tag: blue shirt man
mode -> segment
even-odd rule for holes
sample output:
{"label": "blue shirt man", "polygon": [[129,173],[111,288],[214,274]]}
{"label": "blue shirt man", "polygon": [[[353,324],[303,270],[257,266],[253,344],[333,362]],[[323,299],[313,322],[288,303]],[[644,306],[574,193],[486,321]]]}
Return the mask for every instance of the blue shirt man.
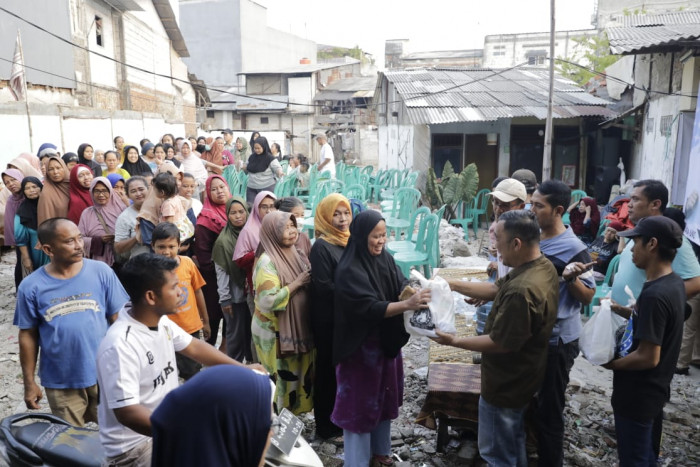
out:
{"label": "blue shirt man", "polygon": [[42,392],[35,380],[37,353],[41,354],[40,376],[52,413],[79,427],[90,421],[97,421],[97,404],[98,400],[96,362],[97,348],[107,329],[108,321],[114,321],[128,297],[112,269],[103,263],[83,258],[83,241],[77,226],[66,218],[53,218],[39,225],[38,235],[44,251],[52,261],[24,279],[18,290],[16,310],[13,323],[19,327],[19,343],[26,404],[28,409],[38,409]]}

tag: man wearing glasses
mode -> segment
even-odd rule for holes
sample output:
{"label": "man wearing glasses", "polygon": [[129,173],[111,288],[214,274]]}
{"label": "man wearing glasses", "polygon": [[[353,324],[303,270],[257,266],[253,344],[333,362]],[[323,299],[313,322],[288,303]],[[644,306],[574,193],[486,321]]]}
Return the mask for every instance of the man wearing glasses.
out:
{"label": "man wearing glasses", "polygon": [[[519,181],[511,178],[506,178],[499,183],[494,190],[489,194],[492,198],[492,204],[495,218],[489,230],[490,235],[497,223],[500,216],[506,212],[525,208],[525,201],[527,194],[525,185]],[[501,255],[497,251],[497,261],[489,264],[487,271],[490,275],[497,270],[497,278],[505,277],[511,268],[503,264]]]}

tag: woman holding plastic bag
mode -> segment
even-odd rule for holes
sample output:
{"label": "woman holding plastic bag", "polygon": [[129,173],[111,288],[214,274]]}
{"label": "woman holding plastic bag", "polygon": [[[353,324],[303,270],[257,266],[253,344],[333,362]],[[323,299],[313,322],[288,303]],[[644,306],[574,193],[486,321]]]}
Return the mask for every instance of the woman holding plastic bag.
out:
{"label": "woman holding plastic bag", "polygon": [[400,302],[399,296],[406,284],[406,280],[391,256],[384,248],[386,241],[386,223],[379,212],[368,210],[357,215],[350,227],[350,238],[335,273],[336,292],[335,296],[334,359],[338,386],[335,405],[331,419],[335,424],[343,429],[345,448],[345,466],[369,466],[371,458],[378,465],[391,465],[391,420],[397,417],[403,396],[403,372],[401,350],[408,340],[402,317],[403,312],[426,307],[430,300],[430,290],[425,289]]}

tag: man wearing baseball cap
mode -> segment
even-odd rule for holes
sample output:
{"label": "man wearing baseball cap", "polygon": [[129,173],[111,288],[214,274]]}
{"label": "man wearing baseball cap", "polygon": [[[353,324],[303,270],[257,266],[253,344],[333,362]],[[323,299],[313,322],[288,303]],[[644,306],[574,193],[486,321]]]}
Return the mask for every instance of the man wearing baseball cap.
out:
{"label": "man wearing baseball cap", "polygon": [[620,465],[656,465],[658,456],[657,436],[661,433],[664,406],[670,397],[670,386],[679,354],[683,331],[684,312],[686,297],[684,280],[673,271],[672,263],[684,240],[681,229],[675,221],[662,216],[652,216],[640,219],[634,229],[617,233],[622,237],[633,239],[631,250],[633,264],[645,272],[646,279],[633,310],[629,314],[623,309],[616,312],[632,320],[633,339],[629,354],[624,357],[610,362],[604,367],[613,370],[613,392],[611,400],[614,414],[618,453]]}
{"label": "man wearing baseball cap", "polygon": [[233,131],[230,129],[226,129],[222,131],[222,134],[225,142],[224,146],[224,150],[229,151],[233,155],[236,148],[235,149],[235,144],[233,138]]}
{"label": "man wearing baseball cap", "polygon": [[[489,235],[491,236],[499,217],[506,212],[525,208],[525,200],[527,195],[525,186],[520,182],[511,178],[506,178],[500,182],[492,192],[487,194],[491,196],[495,220],[489,228]],[[487,271],[489,274],[494,270],[498,271],[497,279],[503,277],[512,269],[503,264],[500,253],[497,253],[497,262],[489,264]]]}
{"label": "man wearing baseball cap", "polygon": [[525,169],[519,169],[514,171],[511,177],[512,178],[521,182],[525,187],[527,194],[525,201],[528,209],[530,205],[532,195],[537,187],[537,179],[535,174],[531,170]]}

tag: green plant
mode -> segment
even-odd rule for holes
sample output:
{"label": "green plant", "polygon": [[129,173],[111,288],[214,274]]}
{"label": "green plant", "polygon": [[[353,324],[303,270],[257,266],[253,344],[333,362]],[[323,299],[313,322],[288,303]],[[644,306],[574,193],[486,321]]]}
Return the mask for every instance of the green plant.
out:
{"label": "green plant", "polygon": [[448,217],[455,217],[454,209],[460,201],[470,203],[478,190],[479,182],[479,176],[476,164],[471,163],[459,174],[455,173],[452,165],[448,160],[443,169],[442,179],[438,179],[433,168],[428,169],[426,185],[426,194],[430,204],[433,209],[439,209],[443,204],[447,204]]}

